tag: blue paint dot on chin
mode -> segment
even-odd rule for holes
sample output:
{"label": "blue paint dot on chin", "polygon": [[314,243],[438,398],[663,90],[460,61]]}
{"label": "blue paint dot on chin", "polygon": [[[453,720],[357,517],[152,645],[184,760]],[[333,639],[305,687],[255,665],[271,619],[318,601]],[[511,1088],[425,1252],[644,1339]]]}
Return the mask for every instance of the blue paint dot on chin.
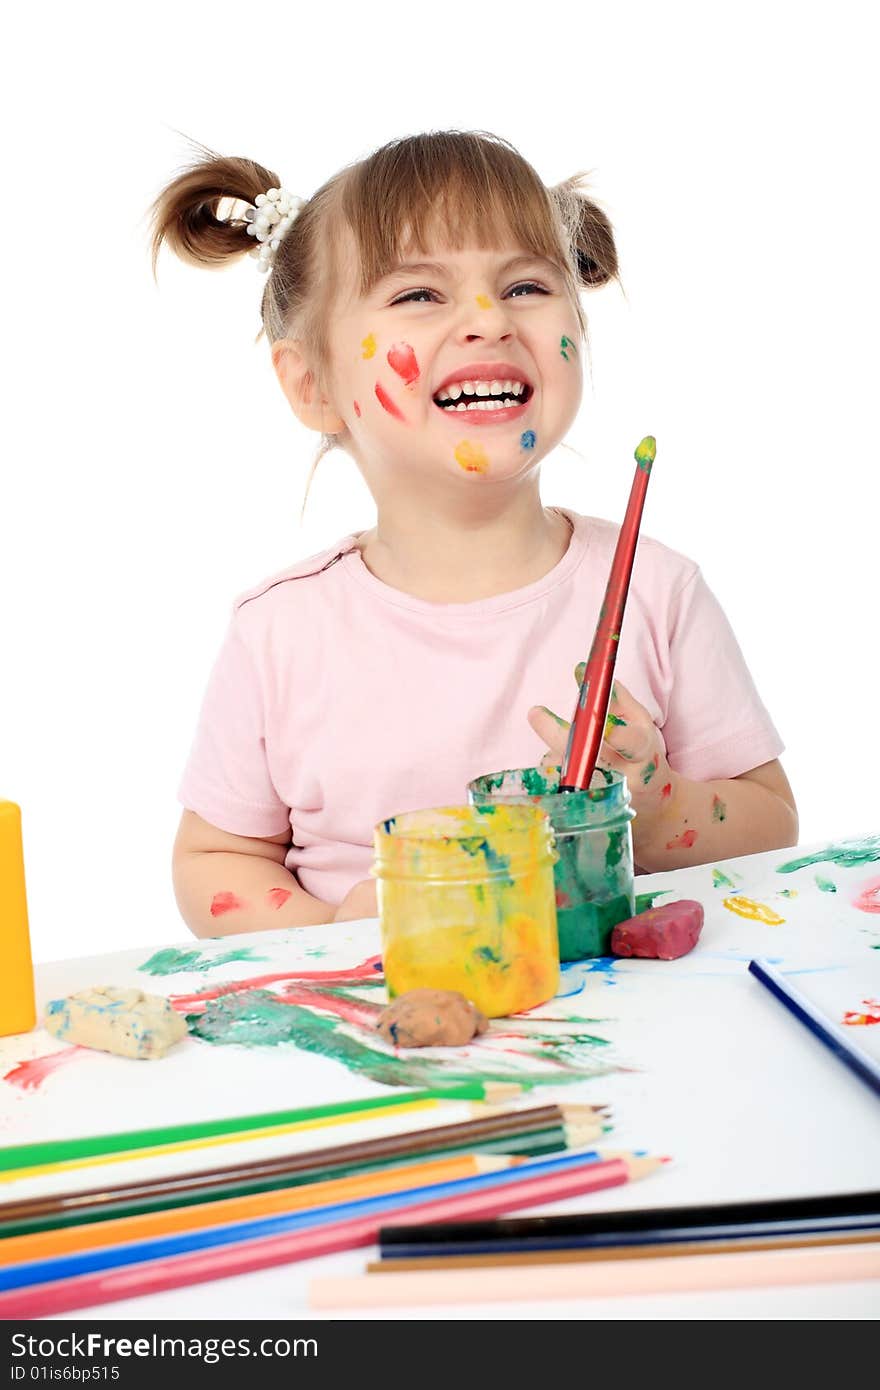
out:
{"label": "blue paint dot on chin", "polygon": [[536,440],[536,433],[532,430],[527,430],[522,433],[520,442],[523,449],[530,450],[534,448]]}

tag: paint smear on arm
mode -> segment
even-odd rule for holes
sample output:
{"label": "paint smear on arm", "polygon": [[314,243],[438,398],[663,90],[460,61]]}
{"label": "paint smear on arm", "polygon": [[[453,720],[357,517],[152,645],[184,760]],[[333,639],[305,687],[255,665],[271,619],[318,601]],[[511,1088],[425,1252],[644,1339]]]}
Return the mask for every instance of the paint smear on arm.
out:
{"label": "paint smear on arm", "polygon": [[212,917],[219,917],[231,911],[242,910],[247,904],[230,891],[223,891],[215,894],[211,901],[210,912]]}
{"label": "paint smear on arm", "polygon": [[688,829],[666,844],[666,848],[670,850],[678,848],[691,848],[696,842],[698,835],[697,831],[692,829]]}
{"label": "paint smear on arm", "polygon": [[266,898],[269,905],[276,911],[280,908],[292,897],[292,892],[282,887],[273,887],[267,891]]}

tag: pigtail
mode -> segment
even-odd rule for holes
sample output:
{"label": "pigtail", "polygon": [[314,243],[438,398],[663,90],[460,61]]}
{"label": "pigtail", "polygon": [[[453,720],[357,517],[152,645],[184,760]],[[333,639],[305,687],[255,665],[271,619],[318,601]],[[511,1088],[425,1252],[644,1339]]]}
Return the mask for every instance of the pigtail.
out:
{"label": "pigtail", "polygon": [[160,193],[151,207],[151,247],[154,279],[159,251],[164,241],[175,255],[186,263],[202,267],[217,268],[253,250],[254,240],[248,234],[244,213],[246,205],[253,205],[257,196],[281,184],[276,174],[255,162],[241,157],[224,157],[195,142],[191,142],[201,158],[174,178]]}
{"label": "pigtail", "polygon": [[597,288],[619,277],[618,261],[612,225],[603,210],[587,196],[582,185],[584,174],[578,174],[551,189],[550,194],[558,208],[569,238],[573,260],[579,284],[583,288]]}

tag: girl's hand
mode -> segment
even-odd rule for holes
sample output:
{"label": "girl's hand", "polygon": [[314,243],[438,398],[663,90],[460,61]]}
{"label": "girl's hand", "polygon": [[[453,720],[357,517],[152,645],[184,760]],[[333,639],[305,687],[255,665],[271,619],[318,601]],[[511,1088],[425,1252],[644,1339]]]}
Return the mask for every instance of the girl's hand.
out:
{"label": "girl's hand", "polygon": [[[662,740],[650,714],[619,681],[614,681],[603,741],[600,747],[597,765],[614,770],[626,775],[634,809],[643,817],[655,809],[672,777],[663,748]],[[568,742],[569,724],[546,708],[538,706],[528,712],[530,726],[548,745],[549,751],[541,760],[543,766],[560,765]],[[576,668],[575,677],[579,685],[584,669],[583,662]]]}
{"label": "girl's hand", "polygon": [[378,911],[375,879],[367,879],[355,883],[349,892],[337,908],[333,918],[334,922],[374,917],[378,916]]}

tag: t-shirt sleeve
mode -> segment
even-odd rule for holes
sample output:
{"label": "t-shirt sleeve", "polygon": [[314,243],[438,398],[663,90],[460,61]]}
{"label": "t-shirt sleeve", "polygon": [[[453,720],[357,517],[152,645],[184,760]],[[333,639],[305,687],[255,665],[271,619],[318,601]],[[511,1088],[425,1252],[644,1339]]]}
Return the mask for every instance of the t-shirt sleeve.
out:
{"label": "t-shirt sleeve", "polygon": [[209,679],[194,739],[177,797],[185,807],[228,833],[260,838],[279,834],[290,828],[289,809],[279,797],[272,781],[266,752],[264,702],[256,666],[233,618]]}
{"label": "t-shirt sleeve", "polygon": [[669,654],[672,681],[663,733],[670,766],[688,779],[700,781],[735,777],[778,757],[785,747],[760,697],[726,614],[697,568],[672,601]]}

